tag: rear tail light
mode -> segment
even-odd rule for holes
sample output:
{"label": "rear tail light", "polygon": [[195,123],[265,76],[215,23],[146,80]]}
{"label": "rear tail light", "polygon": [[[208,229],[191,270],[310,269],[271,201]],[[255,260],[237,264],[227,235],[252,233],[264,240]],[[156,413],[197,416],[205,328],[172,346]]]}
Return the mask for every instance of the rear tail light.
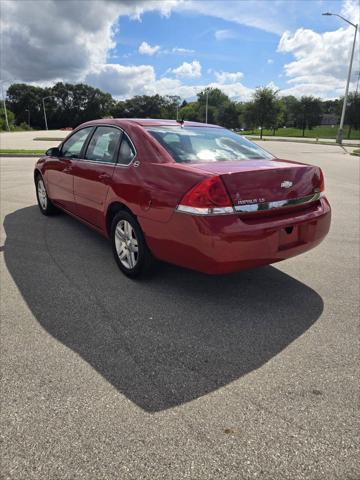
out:
{"label": "rear tail light", "polygon": [[200,215],[206,215],[227,214],[234,213],[234,209],[230,198],[222,181],[219,176],[214,176],[202,181],[185,194],[177,208],[178,211]]}

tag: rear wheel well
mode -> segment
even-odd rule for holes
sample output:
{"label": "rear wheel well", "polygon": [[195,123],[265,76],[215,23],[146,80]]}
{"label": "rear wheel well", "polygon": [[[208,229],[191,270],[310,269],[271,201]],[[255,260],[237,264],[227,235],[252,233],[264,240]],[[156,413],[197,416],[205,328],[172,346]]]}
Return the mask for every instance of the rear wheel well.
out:
{"label": "rear wheel well", "polygon": [[42,177],[42,176],[39,170],[37,169],[35,169],[34,174],[34,181],[35,183],[38,177]]}
{"label": "rear wheel well", "polygon": [[108,235],[110,236],[112,222],[116,214],[120,211],[126,211],[132,215],[136,218],[136,217],[130,209],[125,205],[119,202],[115,202],[111,204],[110,204],[107,210],[106,219],[106,227]]}

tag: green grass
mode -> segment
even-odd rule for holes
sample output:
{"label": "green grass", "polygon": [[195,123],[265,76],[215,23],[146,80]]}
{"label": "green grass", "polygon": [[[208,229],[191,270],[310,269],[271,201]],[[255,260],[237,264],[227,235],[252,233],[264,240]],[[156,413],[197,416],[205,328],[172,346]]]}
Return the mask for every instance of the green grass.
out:
{"label": "green grass", "polygon": [[352,153],[359,154],[360,154],[360,149],[354,149]]}
{"label": "green grass", "polygon": [[21,155],[28,154],[34,154],[41,155],[45,153],[45,150],[37,150],[29,149],[31,150],[19,149],[0,149],[0,154],[23,154]]}
{"label": "green grass", "polygon": [[65,136],[61,138],[55,137],[36,137],[32,140],[37,141],[45,141],[58,142],[62,142],[64,140]]}
{"label": "green grass", "polygon": [[[318,126],[310,130],[305,130],[305,138],[312,138],[335,139],[337,132],[337,127],[332,128],[331,126]],[[297,137],[302,138],[302,130],[294,128],[280,128],[275,131],[275,136],[290,137]],[[355,130],[353,129],[350,136],[350,139],[355,140],[360,140],[360,130]],[[249,135],[259,135],[260,131],[256,129],[242,132],[240,134]],[[263,135],[268,136],[274,135],[272,130],[263,129]],[[348,127],[344,127],[344,139],[348,139]]]}

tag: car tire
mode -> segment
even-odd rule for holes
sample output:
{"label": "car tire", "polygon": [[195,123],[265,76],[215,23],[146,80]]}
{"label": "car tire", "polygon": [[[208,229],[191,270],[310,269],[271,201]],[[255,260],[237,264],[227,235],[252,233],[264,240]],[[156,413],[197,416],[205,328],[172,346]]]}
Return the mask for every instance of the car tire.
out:
{"label": "car tire", "polygon": [[114,256],[117,264],[121,271],[127,276],[133,278],[142,276],[150,270],[154,262],[154,259],[147,245],[141,228],[135,217],[127,211],[121,209],[115,216],[112,222],[111,229],[111,239]]}
{"label": "car tire", "polygon": [[35,181],[36,191],[37,200],[39,208],[42,214],[47,216],[52,215],[58,212],[58,210],[53,204],[49,198],[47,192],[44,181],[41,175],[37,174]]}

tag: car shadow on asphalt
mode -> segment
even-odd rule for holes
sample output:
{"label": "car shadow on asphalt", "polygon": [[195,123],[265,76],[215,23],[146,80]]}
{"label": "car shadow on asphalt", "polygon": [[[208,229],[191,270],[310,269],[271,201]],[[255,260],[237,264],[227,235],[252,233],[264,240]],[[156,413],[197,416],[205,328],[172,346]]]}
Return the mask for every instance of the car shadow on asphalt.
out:
{"label": "car shadow on asphalt", "polygon": [[4,222],[6,237],[4,252],[7,267],[21,294],[37,320],[48,333],[79,355],[120,392],[149,413],[181,405],[218,389],[265,364],[306,331],[321,315],[323,308],[322,298],[309,287],[271,266],[224,276],[209,276],[165,264],[159,264],[153,274],[143,281],[134,281],[123,276],[113,260],[109,242],[98,234],[65,214],[49,217],[41,216],[37,206],[31,206],[7,215]]}

